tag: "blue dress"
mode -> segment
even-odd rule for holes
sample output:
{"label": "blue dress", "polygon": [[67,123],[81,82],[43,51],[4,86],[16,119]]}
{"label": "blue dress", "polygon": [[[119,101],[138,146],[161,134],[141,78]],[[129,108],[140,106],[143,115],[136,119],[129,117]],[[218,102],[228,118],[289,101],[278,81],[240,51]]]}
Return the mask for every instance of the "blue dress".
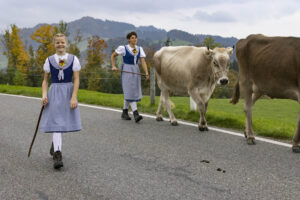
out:
{"label": "blue dress", "polygon": [[[136,102],[140,101],[142,97],[141,82],[141,77],[140,75],[123,72],[122,71],[121,77],[122,87],[124,95],[124,99],[127,101],[132,102]],[[133,53],[128,49],[126,45],[125,46],[125,50],[126,52],[124,57],[123,55],[123,61],[122,70],[130,72],[139,73],[140,73],[140,71],[138,66],[138,62],[140,58],[140,50],[137,46],[138,53],[137,51],[136,59]]]}
{"label": "blue dress", "polygon": [[74,56],[69,53],[65,66],[62,68],[63,72],[63,78],[59,77],[59,73],[60,67],[53,55],[48,58],[50,66],[51,78],[52,83],[48,92],[48,103],[45,107],[42,116],[40,126],[40,132],[70,132],[79,131],[82,129],[80,115],[78,106],[74,109],[70,109],[70,101],[72,96],[73,90],[73,82],[72,84],[73,71],[72,67],[73,67]]}

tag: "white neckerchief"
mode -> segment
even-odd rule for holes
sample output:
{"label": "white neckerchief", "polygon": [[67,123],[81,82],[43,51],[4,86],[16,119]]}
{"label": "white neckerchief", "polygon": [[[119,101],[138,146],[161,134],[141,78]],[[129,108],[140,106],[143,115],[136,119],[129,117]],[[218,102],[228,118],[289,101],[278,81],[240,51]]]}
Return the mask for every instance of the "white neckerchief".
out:
{"label": "white neckerchief", "polygon": [[[138,48],[135,44],[135,46],[136,47],[132,48],[129,43],[127,46],[129,51],[131,51],[131,52],[134,56],[134,64],[138,64],[136,63],[137,59],[137,56],[139,52]],[[133,49],[137,49],[135,50],[137,51],[135,55],[134,54],[132,51]]]}
{"label": "white neckerchief", "polygon": [[[66,55],[60,56],[56,54],[55,55],[56,59],[57,58],[56,60],[58,64],[59,67],[58,80],[64,80],[64,74],[63,69],[67,64],[68,53],[64,54]],[[63,60],[65,61],[65,65],[61,67],[59,62],[61,61],[59,60]]]}

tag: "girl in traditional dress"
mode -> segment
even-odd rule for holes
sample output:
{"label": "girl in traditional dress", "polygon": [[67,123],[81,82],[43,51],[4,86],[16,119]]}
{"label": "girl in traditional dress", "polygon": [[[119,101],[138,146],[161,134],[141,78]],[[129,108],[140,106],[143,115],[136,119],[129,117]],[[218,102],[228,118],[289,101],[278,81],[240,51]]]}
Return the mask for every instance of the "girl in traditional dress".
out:
{"label": "girl in traditional dress", "polygon": [[[44,79],[42,85],[42,103],[45,107],[42,115],[40,128],[40,132],[53,133],[53,140],[50,153],[53,157],[54,163],[54,168],[57,169],[63,167],[62,156],[62,133],[69,132],[79,131],[82,129],[80,116],[77,99],[77,94],[79,86],[79,72],[81,68],[78,58],[76,56],[66,53],[67,39],[64,34],[59,33],[54,36],[54,45],[57,53],[47,58],[43,67],[44,71]],[[47,93],[48,87],[48,78],[50,72],[51,74],[51,85],[49,90]],[[74,84],[73,86],[72,79],[74,76]]]}
{"label": "girl in traditional dress", "polygon": [[[128,45],[119,46],[111,56],[112,70],[117,72],[118,68],[115,65],[115,57],[119,55],[123,55],[123,60],[122,71],[126,71],[121,74],[122,87],[124,95],[124,103],[123,112],[121,118],[125,120],[131,120],[128,114],[129,103],[131,105],[131,109],[135,118],[135,122],[139,122],[143,117],[139,114],[137,108],[137,102],[141,101],[142,96],[141,83],[141,77],[136,73],[140,73],[138,65],[138,61],[141,60],[142,66],[145,72],[146,76],[146,80],[149,80],[148,69],[145,60],[146,56],[142,47],[136,45],[138,38],[136,32],[129,32],[126,37],[129,43]],[[126,73],[131,72],[133,73]]]}

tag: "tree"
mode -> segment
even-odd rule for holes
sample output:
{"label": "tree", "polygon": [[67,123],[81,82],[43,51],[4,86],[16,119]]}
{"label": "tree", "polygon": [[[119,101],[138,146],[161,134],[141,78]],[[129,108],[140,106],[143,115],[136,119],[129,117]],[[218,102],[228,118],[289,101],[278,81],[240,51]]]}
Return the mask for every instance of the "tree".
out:
{"label": "tree", "polygon": [[55,49],[53,39],[56,32],[55,28],[53,26],[49,25],[45,25],[40,27],[31,35],[31,39],[35,40],[36,42],[40,43],[40,44],[37,49],[36,54],[35,61],[36,59],[36,65],[41,67],[44,65],[45,61],[47,58],[55,53]]}
{"label": "tree", "polygon": [[28,74],[28,81],[27,85],[29,86],[38,87],[36,86],[41,86],[43,79],[43,71],[41,67],[37,66],[36,62],[35,53],[34,49],[33,49],[32,45],[30,45],[28,50],[30,58],[30,66]]}
{"label": "tree", "polygon": [[234,61],[230,63],[230,68],[238,72],[239,71],[238,67],[238,63],[237,60],[232,60]]}
{"label": "tree", "polygon": [[102,67],[101,66],[104,62],[104,58],[105,60],[106,56],[104,53],[104,49],[108,47],[107,46],[106,42],[98,36],[92,36],[92,37],[88,39],[88,51],[86,59],[87,63],[81,74],[82,74],[84,84],[86,84],[88,89],[91,90],[95,90],[99,91],[101,90],[100,79],[100,73],[104,70],[100,68]]}
{"label": "tree", "polygon": [[219,47],[223,46],[219,43],[215,43],[214,39],[210,36],[204,39],[204,40],[200,45],[200,46],[204,46],[210,48],[210,49],[214,49],[215,47]]}
{"label": "tree", "polygon": [[[147,65],[148,71],[150,74],[150,67],[154,67],[153,58],[155,51],[153,47],[149,46],[144,49],[146,56],[145,60]],[[144,94],[148,94],[149,96],[150,88],[150,81],[142,81],[142,89],[144,90],[142,90]],[[142,69],[141,66],[140,69]]]}
{"label": "tree", "polygon": [[55,34],[60,33],[64,34],[67,38],[70,34],[68,30],[68,24],[62,20],[61,19],[57,27],[54,27],[55,31]]}
{"label": "tree", "polygon": [[169,46],[173,43],[172,42],[169,37],[168,37],[166,41],[164,43],[165,46]]}
{"label": "tree", "polygon": [[8,58],[8,64],[7,73],[9,77],[8,82],[11,84],[22,85],[26,85],[28,77],[28,71],[30,59],[28,54],[24,46],[20,36],[18,27],[15,25],[11,25],[11,31],[9,30],[5,30],[5,33],[3,37],[2,42],[4,45],[6,50],[5,50],[3,54]]}
{"label": "tree", "polygon": [[74,38],[72,42],[69,42],[68,52],[72,54],[78,56],[76,57],[80,58],[80,49],[78,47],[79,43],[82,41],[82,37],[80,31],[80,29],[78,29]]}

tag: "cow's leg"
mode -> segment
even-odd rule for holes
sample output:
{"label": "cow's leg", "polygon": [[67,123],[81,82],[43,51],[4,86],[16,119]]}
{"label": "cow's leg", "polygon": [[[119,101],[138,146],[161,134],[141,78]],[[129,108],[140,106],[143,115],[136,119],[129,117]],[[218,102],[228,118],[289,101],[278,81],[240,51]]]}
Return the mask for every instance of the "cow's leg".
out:
{"label": "cow's leg", "polygon": [[299,111],[298,118],[298,122],[296,131],[293,138],[293,144],[292,149],[294,153],[300,153],[300,113]]}
{"label": "cow's leg", "polygon": [[171,104],[169,98],[169,92],[166,90],[161,90],[161,93],[163,97],[163,100],[165,104],[166,108],[170,118],[170,121],[171,125],[176,126],[178,125],[178,123],[171,109]]}
{"label": "cow's leg", "polygon": [[163,117],[161,113],[162,105],[163,107],[164,97],[162,96],[162,92],[161,92],[159,104],[156,114],[156,120],[159,121],[163,121]]}
{"label": "cow's leg", "polygon": [[199,122],[198,127],[200,131],[208,131],[208,129],[207,124],[205,116],[206,110],[208,103],[205,103],[198,90],[199,89],[193,89],[189,91],[189,93],[192,98],[196,103],[199,109],[200,114],[200,118]]}
{"label": "cow's leg", "polygon": [[252,127],[252,110],[253,106],[252,91],[253,90],[249,89],[251,87],[243,87],[245,88],[244,93],[245,93],[244,100],[244,111],[246,115],[245,131],[245,135],[247,139],[247,143],[250,145],[256,144],[255,143],[255,139]]}
{"label": "cow's leg", "polygon": [[[258,92],[254,93],[252,95],[252,105],[253,107],[255,103],[262,95],[262,94]],[[248,137],[246,133],[246,129],[245,127],[244,134],[245,138],[247,138]]]}

